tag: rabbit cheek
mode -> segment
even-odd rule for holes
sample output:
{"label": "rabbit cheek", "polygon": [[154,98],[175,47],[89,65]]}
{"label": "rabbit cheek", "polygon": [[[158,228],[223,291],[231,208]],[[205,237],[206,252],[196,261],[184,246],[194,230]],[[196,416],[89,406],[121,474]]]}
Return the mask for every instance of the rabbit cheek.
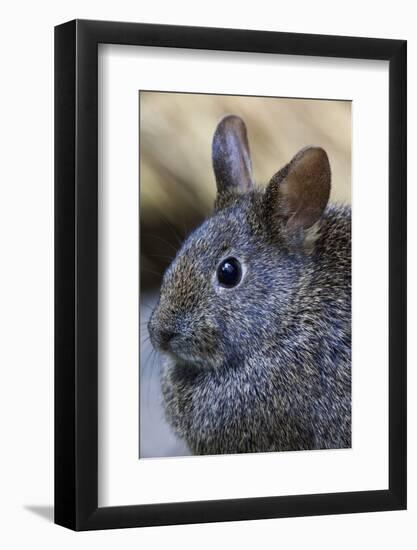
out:
{"label": "rabbit cheek", "polygon": [[218,340],[217,332],[212,328],[195,325],[188,333],[180,338],[172,340],[171,345],[171,349],[176,356],[184,362],[202,367],[215,367],[221,360],[220,355],[218,352],[219,348],[217,344]]}
{"label": "rabbit cheek", "polygon": [[166,355],[176,358],[178,362],[205,367],[206,366],[214,366],[218,364],[220,360],[218,350],[218,332],[215,327],[207,323],[205,318],[193,318],[192,315],[186,316],[176,316],[172,317],[165,315],[163,311],[156,310],[152,316],[148,326],[151,341],[154,348]]}

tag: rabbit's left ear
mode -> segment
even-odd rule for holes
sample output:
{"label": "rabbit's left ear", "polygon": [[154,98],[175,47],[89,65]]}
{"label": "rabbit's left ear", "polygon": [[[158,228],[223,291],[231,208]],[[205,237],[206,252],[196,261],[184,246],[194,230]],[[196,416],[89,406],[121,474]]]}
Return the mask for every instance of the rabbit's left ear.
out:
{"label": "rabbit's left ear", "polygon": [[330,193],[330,185],[331,175],[328,157],[325,151],[318,147],[307,147],[299,152],[288,164],[272,177],[265,194],[265,204],[268,214],[274,219],[284,223],[286,230],[290,233],[308,229],[318,221],[327,205]]}
{"label": "rabbit's left ear", "polygon": [[239,117],[234,115],[230,115],[223,118],[219,123],[214,133],[212,145],[212,157],[213,167],[217,185],[218,196],[231,193],[236,194],[245,193],[253,188],[252,169],[246,127],[244,121]]}

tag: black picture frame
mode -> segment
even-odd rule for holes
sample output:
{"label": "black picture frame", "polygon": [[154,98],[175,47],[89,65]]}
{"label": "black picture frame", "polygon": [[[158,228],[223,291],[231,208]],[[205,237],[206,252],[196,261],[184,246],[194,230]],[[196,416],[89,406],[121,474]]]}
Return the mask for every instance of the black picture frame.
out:
{"label": "black picture frame", "polygon": [[[406,509],[406,45],[407,41],[213,28],[204,28],[96,21],[74,20],[55,27],[55,523],[76,530],[84,530],[332,514]],[[382,490],[286,496],[112,507],[98,507],[98,352],[97,348],[98,322],[98,57],[98,45],[103,43],[345,58],[384,60],[389,61],[389,489]]]}

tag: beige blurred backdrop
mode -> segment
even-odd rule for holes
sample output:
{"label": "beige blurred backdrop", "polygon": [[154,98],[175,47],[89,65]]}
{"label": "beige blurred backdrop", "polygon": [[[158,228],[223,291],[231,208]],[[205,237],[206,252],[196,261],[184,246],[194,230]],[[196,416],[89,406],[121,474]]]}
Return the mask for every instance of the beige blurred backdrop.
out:
{"label": "beige blurred backdrop", "polygon": [[339,101],[194,94],[140,91],[139,95],[140,117],[140,270],[141,300],[140,304],[141,330],[140,363],[140,457],[177,456],[189,454],[185,444],[177,439],[164,419],[159,379],[160,357],[151,347],[147,330],[147,321],[157,298],[162,275],[178,249],[183,238],[197,226],[212,210],[216,190],[211,161],[211,140],[217,124],[225,114],[239,115],[247,125],[255,182],[266,185],[272,176],[302,148],[309,145],[321,146],[328,152],[332,173],[331,201],[351,203],[351,102]]}

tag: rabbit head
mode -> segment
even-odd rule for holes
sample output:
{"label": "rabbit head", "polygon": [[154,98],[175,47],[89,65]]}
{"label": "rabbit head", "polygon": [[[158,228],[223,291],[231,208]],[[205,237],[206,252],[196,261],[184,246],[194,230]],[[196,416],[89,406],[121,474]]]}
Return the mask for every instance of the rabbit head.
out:
{"label": "rabbit head", "polygon": [[314,254],[316,241],[320,231],[320,220],[329,198],[330,188],[330,165],[325,151],[318,147],[308,147],[298,152],[292,160],[274,175],[265,190],[254,185],[246,128],[244,123],[238,116],[227,116],[220,121],[215,132],[212,145],[213,168],[217,185],[217,195],[213,214],[185,240],[175,259],[164,274],[159,300],[149,322],[150,337],[154,346],[175,362],[200,368],[216,368],[224,365],[240,367],[246,358],[278,344],[277,334],[291,321],[292,304],[305,276],[306,268]]}

